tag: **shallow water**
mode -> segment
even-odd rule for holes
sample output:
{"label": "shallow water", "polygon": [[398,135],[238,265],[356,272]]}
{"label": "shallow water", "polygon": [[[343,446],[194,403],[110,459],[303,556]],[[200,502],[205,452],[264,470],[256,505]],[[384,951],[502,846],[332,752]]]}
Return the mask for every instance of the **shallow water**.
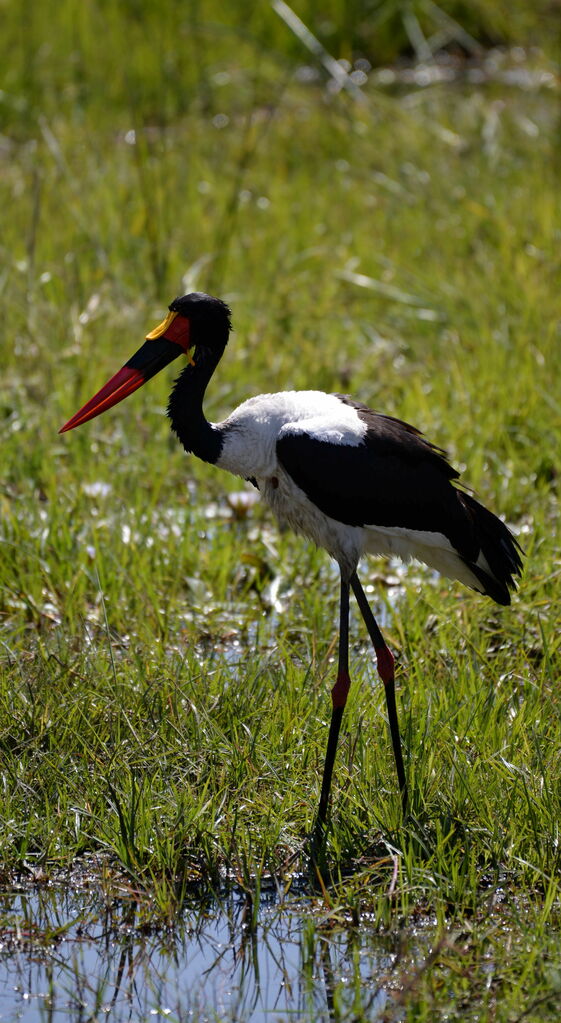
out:
{"label": "shallow water", "polygon": [[[275,1021],[291,1019],[322,1021],[352,1019],[358,1008],[372,1021],[379,1019],[391,996],[386,989],[397,956],[394,940],[362,925],[360,930],[345,923],[327,926],[319,904],[301,894],[284,898],[275,889],[261,898],[253,923],[251,905],[243,895],[234,892],[185,912],[179,925],[165,932],[151,930],[134,899],[106,901],[90,892],[40,887],[31,890],[5,892],[0,898],[0,1021],[94,1021],[195,1020]],[[393,1005],[392,1020],[401,1018]]]}

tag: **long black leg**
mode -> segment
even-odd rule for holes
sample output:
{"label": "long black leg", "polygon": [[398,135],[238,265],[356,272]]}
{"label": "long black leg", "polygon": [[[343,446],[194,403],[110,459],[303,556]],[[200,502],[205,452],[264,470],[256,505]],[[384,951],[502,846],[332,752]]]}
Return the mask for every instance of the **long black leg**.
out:
{"label": "long black leg", "polygon": [[328,807],[332,776],[341,724],[350,684],[348,661],[349,629],[349,583],[341,579],[340,616],[338,661],[337,679],[332,690],[332,714],[325,759],[319,806],[315,829],[316,837],[321,839],[323,836]]}
{"label": "long black leg", "polygon": [[378,671],[384,685],[389,723],[400,791],[402,800],[403,814],[407,811],[408,795],[407,784],[403,762],[399,729],[395,696],[394,663],[393,655],[387,646],[369,605],[366,595],[356,573],[349,580],[376,653]]}

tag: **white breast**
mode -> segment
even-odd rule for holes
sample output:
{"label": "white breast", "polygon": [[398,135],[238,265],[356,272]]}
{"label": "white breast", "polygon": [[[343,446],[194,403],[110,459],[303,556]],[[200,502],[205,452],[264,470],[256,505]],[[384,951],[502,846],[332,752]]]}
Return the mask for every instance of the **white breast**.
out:
{"label": "white breast", "polygon": [[289,391],[273,394],[264,394],[249,399],[237,408],[220,426],[224,436],[224,445],[216,464],[238,476],[262,479],[269,477],[277,471],[276,443],[281,433],[293,433],[304,432],[319,439],[336,444],[358,445],[363,438],[366,428],[359,418],[354,408],[345,404],[336,396],[317,391]]}

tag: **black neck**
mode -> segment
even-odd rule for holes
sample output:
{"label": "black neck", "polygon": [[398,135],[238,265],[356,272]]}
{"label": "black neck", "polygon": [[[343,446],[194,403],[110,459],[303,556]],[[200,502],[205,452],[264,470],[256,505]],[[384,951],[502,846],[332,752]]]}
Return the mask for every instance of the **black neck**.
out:
{"label": "black neck", "polygon": [[195,356],[195,365],[188,364],[177,379],[169,399],[167,413],[171,421],[171,427],[188,453],[192,452],[206,462],[215,463],[221,452],[223,439],[220,429],[207,421],[203,411],[203,400],[207,385],[222,355],[222,350],[210,349],[198,344]]}

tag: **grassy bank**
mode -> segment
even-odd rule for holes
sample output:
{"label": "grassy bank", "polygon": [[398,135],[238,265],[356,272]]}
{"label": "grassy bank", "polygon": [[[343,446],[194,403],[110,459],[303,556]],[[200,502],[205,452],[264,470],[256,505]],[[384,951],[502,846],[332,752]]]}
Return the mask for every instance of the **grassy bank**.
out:
{"label": "grassy bank", "polygon": [[[348,391],[372,406],[412,421],[446,449],[478,495],[512,524],[527,553],[526,573],[510,610],[412,567],[405,573],[380,561],[363,565],[363,577],[399,661],[398,700],[413,800],[410,826],[402,830],[383,700],[357,618],[353,625],[352,688],[335,783],[329,859],[335,877],[347,876],[332,898],[359,913],[367,906],[385,924],[421,911],[445,919],[488,921],[489,893],[501,889],[523,921],[512,960],[499,971],[514,1006],[525,940],[549,926],[558,934],[559,708],[559,436],[560,422],[558,90],[548,57],[513,53],[483,57],[426,87],[399,76],[385,85],[372,71],[360,85],[363,99],[334,88],[281,20],[252,8],[243,24],[219,21],[210,3],[202,34],[170,3],[139,16],[126,8],[58,5],[51,32],[45,20],[51,5],[33,10],[28,34],[13,15],[5,20],[11,80],[1,102],[7,123],[1,144],[3,423],[0,643],[0,857],[4,876],[71,863],[83,853],[107,853],[170,912],[184,884],[232,873],[250,887],[265,869],[281,870],[299,848],[314,818],[329,711],[337,585],[326,556],[291,536],[281,536],[260,504],[241,509],[235,495],[244,486],[186,458],[171,438],[163,411],[171,381],[163,376],[101,419],[65,437],[56,435],[61,424],[134,352],[174,295],[194,288],[216,292],[232,303],[235,333],[208,397],[207,414],[217,419],[249,394],[296,386]],[[420,1020],[442,1003],[432,969],[418,982]],[[545,958],[535,998],[553,990]],[[485,955],[481,930],[472,956]],[[536,916],[521,911],[536,899]],[[315,74],[293,73],[304,62]]]}

